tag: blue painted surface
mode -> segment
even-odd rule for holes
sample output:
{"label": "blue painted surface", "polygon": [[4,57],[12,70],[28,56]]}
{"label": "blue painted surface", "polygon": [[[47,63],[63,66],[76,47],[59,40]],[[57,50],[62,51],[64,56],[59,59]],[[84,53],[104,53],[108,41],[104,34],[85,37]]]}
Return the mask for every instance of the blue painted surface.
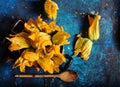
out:
{"label": "blue painted surface", "polygon": [[[119,27],[120,15],[119,10],[120,12],[120,5],[119,7],[120,1],[118,0],[67,0],[53,0],[58,4],[59,8],[57,20],[57,24],[64,27],[65,31],[66,31],[71,34],[71,38],[69,38],[70,44],[65,46],[64,47],[64,52],[68,54],[73,57],[73,61],[71,66],[69,68],[70,70],[74,70],[78,72],[79,76],[78,80],[72,83],[66,83],[61,81],[57,79],[52,80],[50,84],[50,87],[120,87],[120,31]],[[31,18],[35,19],[38,15],[42,14],[43,18],[48,20],[45,13],[44,14],[43,6],[44,0],[0,0],[0,34],[1,32],[0,38],[1,42],[10,32],[11,26],[17,19],[22,19],[26,21],[30,18]],[[73,52],[73,47],[74,43],[75,35],[79,33],[83,33],[83,35],[87,36],[87,35],[85,31],[88,29],[87,24],[88,26],[86,15],[88,14],[95,13],[98,12],[101,16],[102,17],[100,21],[100,38],[98,41],[94,41],[93,47],[91,52],[90,59],[87,61],[82,60],[81,58],[72,56]],[[8,50],[6,45],[1,43],[0,46],[0,83],[1,87],[44,87],[44,79],[38,79],[32,78],[34,79],[27,79],[15,78],[14,79],[13,74],[20,73],[18,69],[12,69],[13,61],[11,62],[6,62],[4,61],[5,59],[9,54]],[[41,73],[44,71],[38,72],[36,72],[33,68],[31,69],[27,69],[27,73]]]}

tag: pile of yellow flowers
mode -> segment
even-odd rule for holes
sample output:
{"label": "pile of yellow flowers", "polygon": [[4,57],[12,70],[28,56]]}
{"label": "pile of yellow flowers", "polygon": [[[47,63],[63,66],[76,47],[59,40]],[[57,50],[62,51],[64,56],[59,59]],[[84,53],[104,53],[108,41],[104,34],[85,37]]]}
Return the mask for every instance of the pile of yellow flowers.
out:
{"label": "pile of yellow flowers", "polygon": [[62,53],[60,51],[61,46],[66,45],[64,44],[69,44],[69,41],[66,39],[70,37],[70,36],[67,32],[66,33],[61,25],[61,27],[57,26],[55,21],[56,20],[58,7],[56,3],[51,0],[46,0],[45,4],[44,5],[45,10],[48,15],[49,18],[55,20],[53,21],[49,23],[45,22],[41,17],[42,16],[37,16],[39,17],[35,20],[34,21],[31,17],[28,21],[29,22],[24,23],[24,27],[25,29],[23,32],[17,33],[14,35],[9,35],[11,36],[6,38],[11,42],[11,43],[8,48],[11,51],[15,51],[23,49],[25,50],[21,53],[21,55],[16,61],[14,64],[13,68],[20,67],[20,71],[23,72],[25,72],[25,67],[33,67],[33,66],[39,71],[41,67],[44,71],[45,72],[54,73],[54,71],[59,72],[59,67],[62,63],[66,61],[66,59]]}
{"label": "pile of yellow flowers", "polygon": [[10,51],[16,51],[21,49],[25,49],[24,50],[21,55],[16,61],[13,67],[15,68],[19,66],[21,72],[25,72],[25,66],[30,67],[34,66],[37,70],[38,71],[39,71],[41,67],[45,72],[48,71],[49,73],[53,73],[54,71],[59,72],[59,67],[62,63],[66,61],[66,59],[62,53],[60,51],[60,47],[66,44],[69,44],[68,40],[66,39],[70,37],[70,35],[66,32],[64,31],[63,27],[61,27],[57,26],[55,21],[53,21],[49,23],[47,23],[44,21],[42,19],[39,15],[38,18],[36,20],[30,19],[29,18],[28,22],[24,23],[25,30],[24,31],[11,36],[10,39],[8,36],[7,38],[11,43],[8,48],[9,48]]}

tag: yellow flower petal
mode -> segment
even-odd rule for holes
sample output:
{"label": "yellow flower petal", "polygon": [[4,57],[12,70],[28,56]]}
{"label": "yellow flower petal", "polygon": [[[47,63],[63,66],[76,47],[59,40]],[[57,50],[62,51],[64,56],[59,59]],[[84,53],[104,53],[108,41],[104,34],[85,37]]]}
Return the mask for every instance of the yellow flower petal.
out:
{"label": "yellow flower petal", "polygon": [[24,59],[30,61],[32,61],[33,62],[38,60],[39,59],[39,55],[36,53],[32,51],[26,50],[21,54]]}
{"label": "yellow flower petal", "polygon": [[58,31],[57,33],[53,35],[52,40],[54,44],[59,45],[60,45],[60,46],[65,44],[69,44],[68,40],[66,39],[70,37],[70,35],[66,32],[62,31]]}
{"label": "yellow flower petal", "polygon": [[35,21],[34,20],[30,18],[28,21],[29,22],[24,23],[25,30],[29,33],[35,32],[39,32],[39,30],[37,26]]}
{"label": "yellow flower petal", "polygon": [[23,37],[14,37],[12,38],[7,38],[11,43],[8,48],[10,51],[14,51],[19,50],[25,48],[29,48],[30,46],[29,42],[30,44],[29,40]]}

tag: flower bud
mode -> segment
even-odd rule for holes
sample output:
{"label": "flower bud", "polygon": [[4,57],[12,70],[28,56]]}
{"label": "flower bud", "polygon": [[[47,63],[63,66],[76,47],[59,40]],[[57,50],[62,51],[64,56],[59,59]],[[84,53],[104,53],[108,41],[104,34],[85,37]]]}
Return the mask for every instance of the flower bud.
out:
{"label": "flower bud", "polygon": [[89,29],[88,34],[90,39],[93,40],[98,40],[100,36],[99,22],[99,21],[101,17],[100,15],[96,15],[95,18],[93,18],[88,15],[88,18],[90,26]]}

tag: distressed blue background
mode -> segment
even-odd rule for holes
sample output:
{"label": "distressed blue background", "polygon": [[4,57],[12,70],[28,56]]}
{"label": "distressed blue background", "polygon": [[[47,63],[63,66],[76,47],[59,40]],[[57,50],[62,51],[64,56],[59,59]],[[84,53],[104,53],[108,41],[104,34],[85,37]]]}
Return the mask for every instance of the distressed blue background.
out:
{"label": "distressed blue background", "polygon": [[[70,55],[73,57],[73,61],[71,66],[69,68],[70,70],[74,70],[78,72],[79,76],[78,80],[72,83],[66,83],[61,81],[57,79],[53,79],[48,86],[53,87],[120,87],[120,30],[119,26],[120,22],[120,0],[53,0],[58,4],[59,8],[57,22],[58,25],[62,25],[67,32],[71,34],[71,38],[69,38],[70,44],[65,46],[64,48],[64,52]],[[41,79],[34,79],[36,78],[28,79],[14,78],[13,75],[19,73],[19,69],[12,69],[13,61],[9,62],[6,62],[8,55],[9,57],[9,52],[6,45],[2,43],[3,40],[10,32],[11,27],[14,22],[19,19],[22,19],[26,21],[30,18],[36,19],[38,15],[42,14],[43,18],[48,20],[48,19],[43,9],[43,5],[45,1],[46,0],[0,0],[0,42],[1,40],[0,49],[0,86],[3,87],[44,87],[44,79],[40,78]],[[82,60],[81,58],[72,56],[74,43],[76,34],[81,33],[86,37],[87,35],[86,30],[87,32],[88,26],[87,14],[92,14],[97,12],[101,15],[100,26],[100,38],[98,41],[94,41],[93,47],[91,52],[90,59],[87,61]],[[43,72],[38,72],[34,69],[28,69],[28,67],[26,73],[39,73]]]}

